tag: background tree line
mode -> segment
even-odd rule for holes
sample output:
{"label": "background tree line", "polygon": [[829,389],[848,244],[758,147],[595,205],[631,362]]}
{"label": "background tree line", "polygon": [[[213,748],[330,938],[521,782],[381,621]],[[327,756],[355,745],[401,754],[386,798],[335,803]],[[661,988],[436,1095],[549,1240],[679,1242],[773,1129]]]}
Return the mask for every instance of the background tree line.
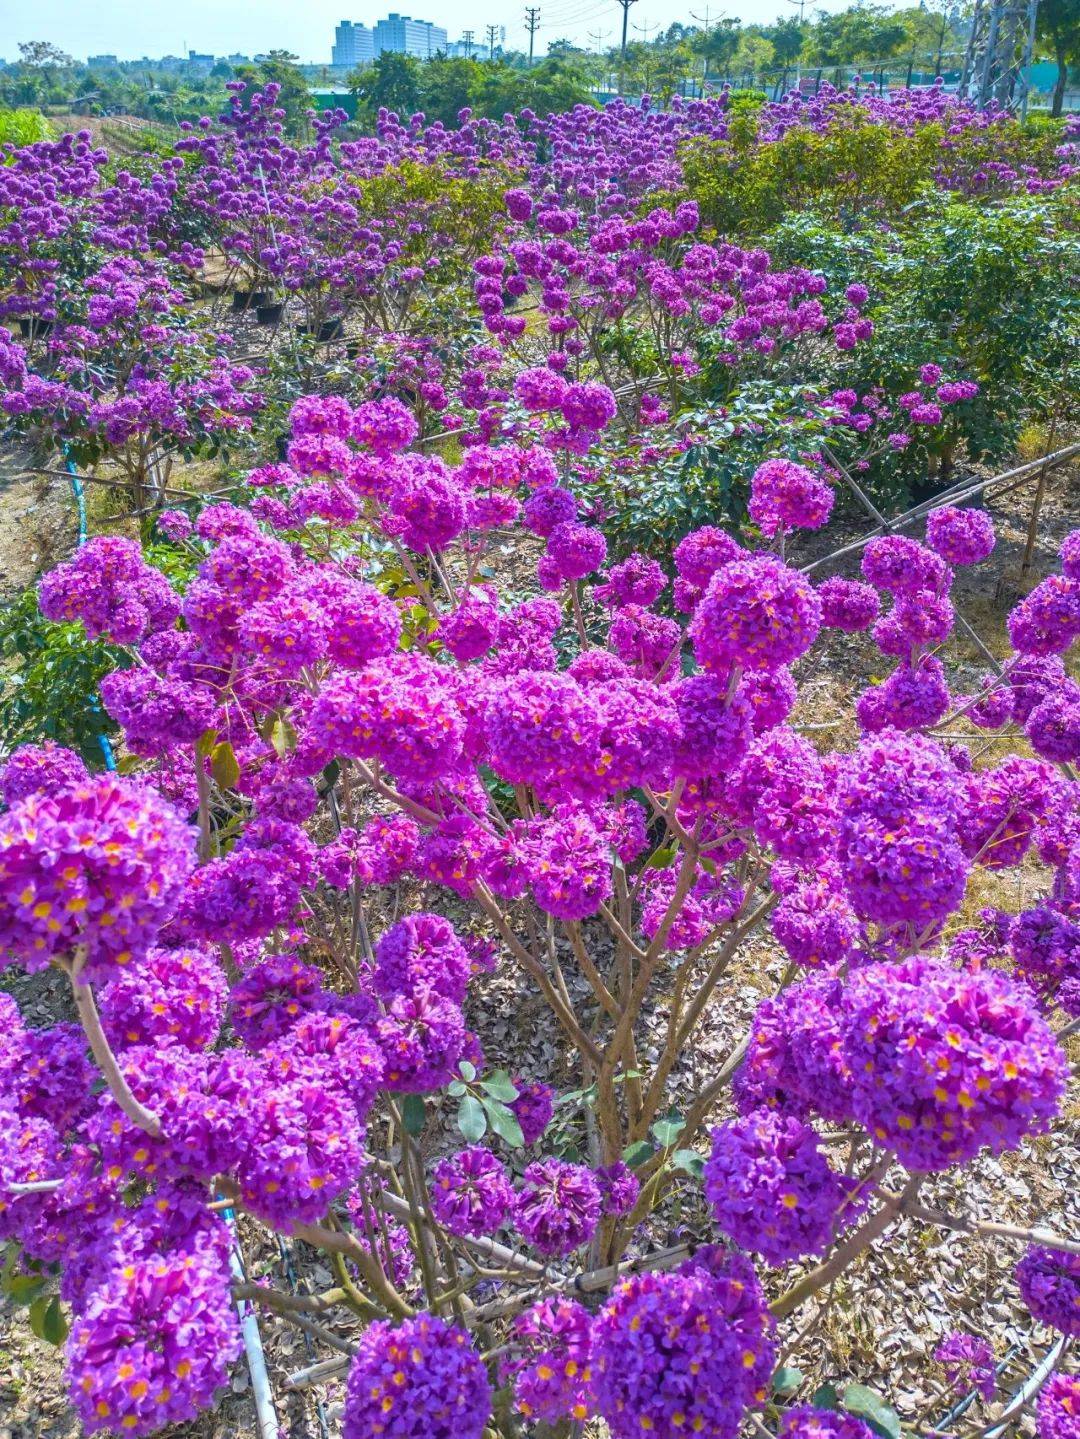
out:
{"label": "background tree line", "polygon": [[[565,109],[615,88],[631,94],[650,93],[665,101],[675,94],[694,95],[725,81],[792,84],[797,68],[822,71],[827,79],[849,67],[886,67],[893,85],[912,75],[942,74],[959,68],[966,40],[969,2],[959,8],[942,0],[896,10],[874,3],[857,3],[831,15],[821,10],[801,22],[795,15],[778,17],[772,24],[749,24],[726,17],[707,27],[674,23],[651,40],[594,54],[562,38],[549,42],[547,57],[530,65],[526,54],[512,52],[468,58],[439,55],[427,62],[391,52],[348,77],[358,101],[358,123],[368,126],[381,106],[407,115],[421,109],[429,119],[454,124],[463,107],[493,118],[528,107],[542,113]],[[203,77],[184,70],[155,70],[134,62],[94,71],[43,41],[19,45],[20,59],[0,67],[0,108],[27,107],[92,114],[129,114],[172,124],[220,110],[226,101],[225,84],[236,77],[279,82],[292,129],[301,132],[311,103],[309,87],[341,80],[329,67],[299,66],[296,56],[277,51],[250,65],[234,68],[222,59]],[[1053,111],[1060,114],[1069,66],[1080,65],[1080,0],[1040,0],[1037,54],[1056,61],[1059,68]]]}

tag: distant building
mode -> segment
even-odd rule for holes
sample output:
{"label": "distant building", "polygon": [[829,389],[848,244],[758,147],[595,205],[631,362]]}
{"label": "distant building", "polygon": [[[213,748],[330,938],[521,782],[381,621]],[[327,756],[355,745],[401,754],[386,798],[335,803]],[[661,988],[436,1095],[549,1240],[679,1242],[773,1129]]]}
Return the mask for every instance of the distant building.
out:
{"label": "distant building", "polygon": [[87,68],[91,70],[102,70],[118,68],[119,63],[117,55],[107,54],[87,56]]}
{"label": "distant building", "polygon": [[336,27],[334,43],[332,49],[332,66],[350,69],[373,62],[376,54],[374,33],[369,26],[342,20]]}
{"label": "distant building", "polygon": [[216,60],[214,54],[204,54],[189,50],[187,59],[185,63],[185,69],[189,74],[204,77],[209,75],[215,64]]}
{"label": "distant building", "polygon": [[446,29],[428,22],[391,12],[385,19],[377,22],[374,31],[374,46],[376,56],[386,51],[405,54],[424,59],[430,58],[440,51],[446,52],[448,38]]}

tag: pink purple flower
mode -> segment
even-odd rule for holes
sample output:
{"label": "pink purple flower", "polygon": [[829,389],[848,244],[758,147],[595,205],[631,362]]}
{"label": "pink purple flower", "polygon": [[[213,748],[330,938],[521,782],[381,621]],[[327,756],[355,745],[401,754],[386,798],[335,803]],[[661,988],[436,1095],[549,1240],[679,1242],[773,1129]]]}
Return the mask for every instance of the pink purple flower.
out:
{"label": "pink purple flower", "polygon": [[466,1332],[425,1312],[394,1326],[381,1321],[370,1324],[362,1334],[349,1371],[343,1426],[343,1439],[479,1439],[491,1412],[492,1397],[485,1368]]}
{"label": "pink purple flower", "polygon": [[743,1256],[712,1248],[701,1251],[675,1272],[639,1274],[619,1283],[593,1325],[593,1367],[598,1409],[616,1439],[638,1439],[646,1431],[671,1439],[683,1432],[711,1434],[720,1439],[735,1439],[746,1409],[764,1403],[773,1362],[772,1324],[760,1285],[749,1262]]}
{"label": "pink purple flower", "polygon": [[453,1234],[467,1236],[492,1235],[505,1221],[514,1202],[514,1194],[506,1168],[493,1152],[481,1146],[474,1145],[438,1162],[433,1169],[431,1183],[432,1208],[437,1221]]}
{"label": "pink purple flower", "polygon": [[600,1188],[591,1170],[553,1158],[536,1161],[526,1169],[514,1206],[514,1223],[526,1241],[544,1255],[559,1256],[568,1254],[590,1239],[600,1219],[601,1201]]}
{"label": "pink purple flower", "polygon": [[1033,1245],[1017,1265],[1016,1276],[1022,1299],[1035,1319],[1069,1336],[1080,1336],[1080,1255]]}

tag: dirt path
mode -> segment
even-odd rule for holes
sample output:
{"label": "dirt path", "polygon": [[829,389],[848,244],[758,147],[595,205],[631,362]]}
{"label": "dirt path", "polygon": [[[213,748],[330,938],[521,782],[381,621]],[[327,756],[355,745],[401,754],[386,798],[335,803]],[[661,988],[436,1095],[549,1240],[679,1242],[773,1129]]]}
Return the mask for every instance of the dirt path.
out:
{"label": "dirt path", "polygon": [[69,552],[76,540],[76,515],[69,488],[65,480],[27,473],[34,461],[29,448],[7,444],[0,452],[0,600],[5,600],[35,581],[39,575]]}

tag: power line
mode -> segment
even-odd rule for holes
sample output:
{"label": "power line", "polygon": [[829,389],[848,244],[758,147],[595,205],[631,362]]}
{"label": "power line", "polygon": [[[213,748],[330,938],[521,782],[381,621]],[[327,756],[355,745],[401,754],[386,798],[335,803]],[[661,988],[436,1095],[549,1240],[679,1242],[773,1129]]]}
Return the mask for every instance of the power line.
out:
{"label": "power line", "polygon": [[534,43],[534,35],[539,25],[540,7],[526,7],[525,13],[526,17],[526,26],[529,36],[528,64],[531,68],[533,63]]}
{"label": "power line", "polygon": [[588,38],[595,42],[597,55],[601,54],[601,46],[603,41],[611,35],[610,31],[604,32],[598,31],[596,32],[588,32]]}
{"label": "power line", "polygon": [[646,25],[633,27],[638,33],[642,33],[645,37],[645,43],[648,44],[648,35],[650,31],[660,29],[659,24],[644,24]]}
{"label": "power line", "polygon": [[565,14],[552,16],[545,10],[545,19],[538,28],[549,32],[576,29],[608,14],[607,4],[600,4]]}
{"label": "power line", "polygon": [[606,10],[606,3],[593,4],[590,0],[571,0],[567,3],[545,6],[543,12],[545,18],[540,28],[550,29],[553,23],[559,25],[577,20],[583,16],[591,18],[590,12],[595,11],[600,13]]}

